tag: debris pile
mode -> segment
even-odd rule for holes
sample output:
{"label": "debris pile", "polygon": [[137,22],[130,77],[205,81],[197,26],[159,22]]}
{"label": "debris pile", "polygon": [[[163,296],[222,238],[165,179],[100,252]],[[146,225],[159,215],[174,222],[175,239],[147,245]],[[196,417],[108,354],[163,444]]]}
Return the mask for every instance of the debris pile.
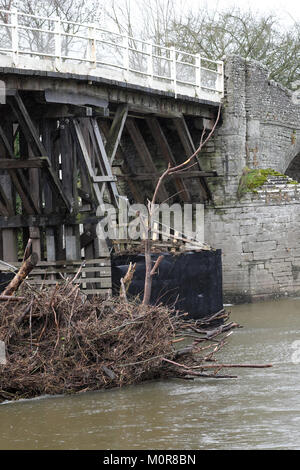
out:
{"label": "debris pile", "polygon": [[139,383],[146,380],[173,377],[190,378],[198,376],[208,376],[221,377],[219,373],[222,366],[214,368],[213,374],[205,372],[207,365],[214,365],[214,354],[223,347],[230,330],[239,325],[227,321],[229,315],[223,310],[207,319],[187,322],[184,315],[177,313],[162,305],[154,306],[146,306],[136,302],[120,298],[101,299],[96,297],[89,299],[69,280],[50,288],[46,287],[39,291],[25,283],[18,293],[19,297],[14,297],[0,301],[0,340],[5,343],[7,363],[0,366],[0,400],[27,398],[48,394],[74,393]]}

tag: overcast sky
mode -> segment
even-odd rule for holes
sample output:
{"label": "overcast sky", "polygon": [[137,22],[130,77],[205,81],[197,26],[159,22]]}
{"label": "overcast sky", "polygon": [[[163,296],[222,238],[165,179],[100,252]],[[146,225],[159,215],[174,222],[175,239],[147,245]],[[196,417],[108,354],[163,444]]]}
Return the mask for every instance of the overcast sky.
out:
{"label": "overcast sky", "polygon": [[272,12],[276,13],[276,15],[281,17],[284,22],[290,23],[294,21],[300,21],[300,0],[235,0],[237,1],[231,0],[187,0],[190,5],[206,5],[209,7],[215,6],[219,9],[227,8],[233,5],[235,5],[241,8],[246,9],[250,8],[259,12]]}

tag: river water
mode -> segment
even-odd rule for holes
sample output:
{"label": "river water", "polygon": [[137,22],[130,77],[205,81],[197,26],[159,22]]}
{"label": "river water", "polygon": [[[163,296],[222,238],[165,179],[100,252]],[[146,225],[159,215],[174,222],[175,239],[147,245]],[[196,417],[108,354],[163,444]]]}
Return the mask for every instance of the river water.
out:
{"label": "river water", "polygon": [[218,360],[229,363],[272,363],[274,367],[267,369],[226,369],[233,375],[238,375],[238,379],[198,379],[192,382],[176,380],[153,382],[111,391],[85,393],[75,396],[45,397],[0,405],[0,449],[97,449],[105,450],[130,449],[160,450],[231,449],[300,449],[300,299],[286,299],[277,301],[226,307],[231,310],[231,319],[243,325],[242,329],[234,330],[228,344],[219,354]]}

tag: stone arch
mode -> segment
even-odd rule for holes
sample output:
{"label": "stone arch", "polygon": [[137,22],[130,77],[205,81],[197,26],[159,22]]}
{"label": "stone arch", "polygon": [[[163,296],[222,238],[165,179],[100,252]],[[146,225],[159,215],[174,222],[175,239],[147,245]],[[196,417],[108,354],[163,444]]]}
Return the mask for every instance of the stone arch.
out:
{"label": "stone arch", "polygon": [[294,157],[285,171],[285,174],[297,181],[300,182],[300,150],[299,153]]}
{"label": "stone arch", "polygon": [[296,180],[300,182],[300,136],[296,135],[295,136],[295,144],[294,144],[292,149],[289,150],[284,159],[284,165],[283,172],[287,175]]}

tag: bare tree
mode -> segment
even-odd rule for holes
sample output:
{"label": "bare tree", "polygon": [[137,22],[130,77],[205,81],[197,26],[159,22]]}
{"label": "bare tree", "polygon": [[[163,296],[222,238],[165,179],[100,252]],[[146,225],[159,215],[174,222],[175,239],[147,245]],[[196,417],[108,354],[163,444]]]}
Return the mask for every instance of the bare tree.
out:
{"label": "bare tree", "polygon": [[150,301],[152,284],[152,279],[155,274],[157,269],[163,258],[163,255],[159,256],[154,266],[152,268],[151,253],[151,234],[152,224],[156,208],[156,200],[159,189],[165,178],[171,175],[178,174],[183,171],[188,169],[193,165],[193,161],[198,155],[206,144],[211,138],[215,131],[220,118],[221,108],[221,104],[219,107],[217,116],[213,126],[209,133],[206,136],[206,130],[204,127],[200,141],[199,146],[193,154],[184,162],[175,166],[168,165],[168,167],[161,175],[156,185],[153,195],[152,200],[148,202],[148,224],[145,245],[145,276],[144,291],[143,304],[148,305]]}
{"label": "bare tree", "polygon": [[190,11],[185,18],[179,21],[175,20],[173,24],[173,41],[182,49],[192,53],[199,53],[208,58],[216,60],[230,54],[236,54],[246,58],[258,60],[267,66],[270,71],[270,77],[286,86],[290,86],[299,76],[300,44],[300,24],[295,22],[292,26],[284,28],[280,23],[279,17],[275,15],[259,15],[251,10],[245,11],[238,8],[229,10],[212,12],[208,10]]}
{"label": "bare tree", "polygon": [[[260,61],[270,69],[270,77],[288,87],[299,78],[300,44],[300,24],[295,21],[291,26],[282,26],[279,15],[273,14],[260,14],[251,9],[243,10],[237,7],[223,10],[199,7],[188,10],[183,2],[172,0],[112,0],[107,8],[106,13],[112,23],[116,25],[119,31],[148,40],[162,46],[176,46],[177,49],[202,56],[214,60],[218,60],[229,54],[236,54],[243,57]],[[186,56],[183,61],[188,61]]]}
{"label": "bare tree", "polygon": [[[62,29],[67,34],[76,34],[80,29],[79,23],[84,23],[88,24],[95,23],[99,23],[103,17],[102,0],[48,0],[44,1],[40,0],[0,0],[0,9],[11,11],[14,9],[25,15],[19,17],[20,26],[30,27],[30,30],[20,28],[20,44],[22,48],[34,51],[35,50],[42,51],[46,53],[54,53],[54,35],[50,32],[54,30],[54,19],[58,17],[62,20]],[[72,44],[76,46],[76,39],[64,34],[62,44],[64,54],[67,55]],[[0,15],[0,21],[5,24],[9,24],[11,19],[9,14],[1,10]],[[11,31],[7,26],[5,36],[1,38],[1,44],[3,44],[11,41]],[[37,30],[44,29],[49,30],[49,34]],[[85,35],[87,32],[80,31]],[[49,17],[51,20],[44,19]],[[81,44],[76,47],[80,48]]]}

